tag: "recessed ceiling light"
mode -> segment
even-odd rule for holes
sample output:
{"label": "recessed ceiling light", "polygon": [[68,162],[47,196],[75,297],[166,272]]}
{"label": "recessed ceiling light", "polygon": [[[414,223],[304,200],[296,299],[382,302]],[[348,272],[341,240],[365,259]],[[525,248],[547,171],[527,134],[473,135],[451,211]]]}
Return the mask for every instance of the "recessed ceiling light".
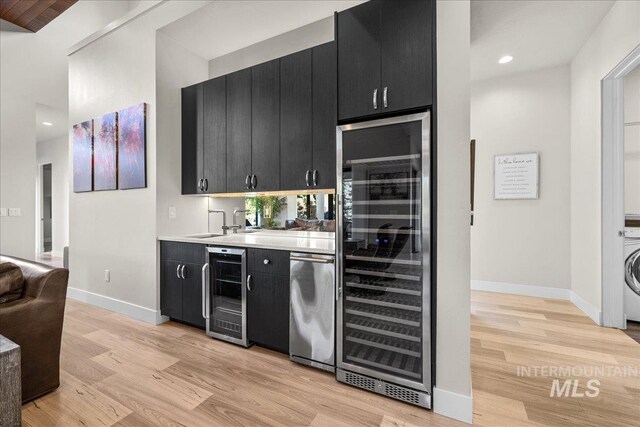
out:
{"label": "recessed ceiling light", "polygon": [[54,125],[50,122],[47,122],[46,121],[42,122],[43,125],[48,126],[52,126]]}
{"label": "recessed ceiling light", "polygon": [[513,59],[513,57],[509,55],[506,55],[502,57],[498,60],[499,64],[506,64],[512,61]]}

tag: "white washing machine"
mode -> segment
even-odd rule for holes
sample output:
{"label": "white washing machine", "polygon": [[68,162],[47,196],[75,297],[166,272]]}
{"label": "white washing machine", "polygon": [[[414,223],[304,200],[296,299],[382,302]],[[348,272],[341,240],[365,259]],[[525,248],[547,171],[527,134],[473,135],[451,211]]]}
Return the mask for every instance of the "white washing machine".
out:
{"label": "white washing machine", "polygon": [[627,319],[633,321],[640,322],[640,228],[627,228],[625,235],[625,289],[624,302]]}

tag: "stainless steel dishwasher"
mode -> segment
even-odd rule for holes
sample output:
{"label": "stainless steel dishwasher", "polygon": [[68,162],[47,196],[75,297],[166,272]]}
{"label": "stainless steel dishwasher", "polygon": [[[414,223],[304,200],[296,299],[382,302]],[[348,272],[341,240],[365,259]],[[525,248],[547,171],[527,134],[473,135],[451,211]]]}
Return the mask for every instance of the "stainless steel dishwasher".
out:
{"label": "stainless steel dishwasher", "polygon": [[289,334],[290,352],[290,357],[293,361],[329,371],[335,372],[335,257],[331,255],[324,255],[301,253],[290,253],[290,330]]}

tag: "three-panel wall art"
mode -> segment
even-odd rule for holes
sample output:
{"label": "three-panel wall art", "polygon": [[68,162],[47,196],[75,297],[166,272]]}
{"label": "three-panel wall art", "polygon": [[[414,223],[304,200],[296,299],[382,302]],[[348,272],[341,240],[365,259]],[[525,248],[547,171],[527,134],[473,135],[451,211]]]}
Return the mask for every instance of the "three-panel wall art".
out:
{"label": "three-panel wall art", "polygon": [[73,184],[74,192],[84,192],[123,189],[146,188],[146,103],[141,103],[119,111],[106,114],[99,118],[88,120],[73,126]]}

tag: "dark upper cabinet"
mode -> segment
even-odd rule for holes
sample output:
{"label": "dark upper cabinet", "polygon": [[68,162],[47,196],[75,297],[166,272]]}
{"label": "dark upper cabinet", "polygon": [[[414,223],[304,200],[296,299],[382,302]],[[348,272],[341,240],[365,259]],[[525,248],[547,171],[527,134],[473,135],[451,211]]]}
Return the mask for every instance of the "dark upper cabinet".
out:
{"label": "dark upper cabinet", "polygon": [[223,76],[203,82],[203,172],[202,193],[221,193],[226,192],[226,152],[227,148],[226,135],[226,78]]}
{"label": "dark upper cabinet", "polygon": [[[381,5],[381,87],[383,99],[382,106],[382,112],[391,112],[407,110],[432,105],[432,31],[435,27],[435,2],[428,0],[417,1],[413,0],[382,0]],[[387,100],[385,105],[384,97],[385,87],[387,91]]]}
{"label": "dark upper cabinet", "polygon": [[197,84],[182,89],[182,157],[181,161],[182,175],[181,181],[182,187],[182,194],[196,194],[202,192],[203,164],[203,84]]}
{"label": "dark upper cabinet", "polygon": [[313,95],[312,99],[313,123],[312,127],[313,141],[312,151],[313,155],[313,168],[312,183],[316,188],[327,189],[335,188],[336,178],[336,127],[337,123],[336,110],[336,99],[337,95],[336,80],[336,72],[335,43],[331,42],[312,48],[312,55]]}
{"label": "dark upper cabinet", "polygon": [[351,120],[425,108],[433,103],[433,68],[434,58],[432,46],[435,29],[435,2],[431,0],[373,0],[338,14],[337,23],[338,69],[338,120],[343,123]]}
{"label": "dark upper cabinet", "polygon": [[280,61],[277,59],[252,67],[252,97],[251,120],[252,144],[252,165],[253,183],[252,188],[257,191],[279,190],[280,178],[280,66]]}
{"label": "dark upper cabinet", "polygon": [[280,190],[287,190],[302,189],[312,185],[312,161],[313,157],[312,148],[312,53],[311,48],[280,59]]}
{"label": "dark upper cabinet", "polygon": [[371,0],[365,3],[346,10],[338,14],[337,25],[338,79],[338,114],[340,120],[373,115],[380,110],[380,74],[381,70],[380,33],[380,0]]}
{"label": "dark upper cabinet", "polygon": [[227,124],[226,128],[227,136],[227,171],[226,184],[228,192],[237,192],[248,191],[248,180],[251,174],[252,161],[251,156],[252,148],[251,133],[251,105],[252,101],[251,90],[251,67],[231,74],[227,75],[227,94],[226,98],[227,106]]}

